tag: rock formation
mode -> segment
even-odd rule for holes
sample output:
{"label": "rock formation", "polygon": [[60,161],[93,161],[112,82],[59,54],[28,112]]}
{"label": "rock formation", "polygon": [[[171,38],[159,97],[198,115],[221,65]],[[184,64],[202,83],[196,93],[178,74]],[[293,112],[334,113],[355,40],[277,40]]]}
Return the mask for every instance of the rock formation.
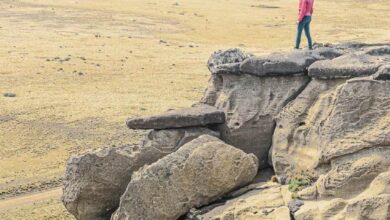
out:
{"label": "rock formation", "polygon": [[[318,46],[313,50],[296,50],[286,53],[277,53],[259,57],[236,49],[220,50],[211,55],[208,64],[211,75],[208,88],[200,102],[189,108],[169,111],[159,115],[129,119],[126,125],[132,129],[151,129],[140,146],[128,146],[87,153],[70,159],[66,171],[63,201],[67,209],[79,219],[163,219],[209,220],[270,219],[341,219],[390,219],[390,199],[389,184],[390,161],[390,44],[374,44],[348,43],[337,45]],[[270,178],[265,169],[271,165],[276,175]],[[259,167],[258,177],[254,179]]]}
{"label": "rock formation", "polygon": [[125,192],[121,198],[120,206],[113,218],[115,220],[146,219],[154,219],[165,220],[176,219],[187,212],[193,207],[199,207],[207,204],[215,200],[236,187],[242,186],[249,183],[256,176],[258,167],[258,159],[252,154],[247,154],[240,150],[224,143],[217,138],[210,136],[202,136],[186,144],[177,151],[167,156],[153,164],[144,168],[134,174]]}
{"label": "rock formation", "polygon": [[73,157],[68,161],[66,173],[64,180],[64,190],[62,200],[66,208],[79,219],[91,220],[100,219],[109,219],[111,214],[118,207],[120,197],[124,192],[131,179],[131,175],[145,165],[150,164],[177,150],[186,143],[202,135],[208,134],[218,137],[219,133],[205,128],[185,128],[181,129],[159,130],[158,131],[152,130],[146,136],[141,146],[125,146],[114,148],[110,148],[84,154],[79,156]]}

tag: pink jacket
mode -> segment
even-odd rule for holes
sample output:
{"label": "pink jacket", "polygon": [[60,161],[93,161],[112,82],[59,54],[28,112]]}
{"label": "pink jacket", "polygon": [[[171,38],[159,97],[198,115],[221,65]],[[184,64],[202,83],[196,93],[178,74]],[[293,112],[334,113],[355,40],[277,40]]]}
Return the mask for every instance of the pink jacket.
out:
{"label": "pink jacket", "polygon": [[299,5],[299,12],[298,21],[301,22],[303,20],[304,16],[311,16],[313,13],[313,8],[314,0],[300,0]]}

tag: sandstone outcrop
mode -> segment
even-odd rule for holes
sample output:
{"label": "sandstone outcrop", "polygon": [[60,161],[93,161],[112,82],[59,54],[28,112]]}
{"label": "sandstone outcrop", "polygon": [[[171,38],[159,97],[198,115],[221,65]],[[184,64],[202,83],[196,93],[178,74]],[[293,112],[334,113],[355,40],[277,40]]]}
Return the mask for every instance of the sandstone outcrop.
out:
{"label": "sandstone outcrop", "polygon": [[145,165],[150,164],[167,155],[175,151],[186,143],[202,135],[212,135],[218,137],[219,133],[205,128],[183,128],[177,129],[151,131],[146,135],[142,145],[138,146],[124,146],[116,148],[112,148],[91,152],[71,158],[68,162],[64,182],[64,191],[62,199],[66,207],[77,219],[84,220],[109,219],[112,212],[115,211],[119,204],[120,197],[125,190],[128,183],[130,182],[132,173],[136,171]]}
{"label": "sandstone outcrop", "polygon": [[290,220],[290,212],[286,205],[281,192],[281,186],[277,184],[273,183],[269,183],[261,185],[250,191],[240,196],[226,201],[216,206],[204,214],[200,214],[196,216],[196,219],[207,220],[232,219],[251,219]]}
{"label": "sandstone outcrop", "polygon": [[[221,77],[222,85],[217,87],[221,89],[211,94],[219,94],[214,103],[214,105],[225,112],[226,116],[226,122],[220,126],[221,137],[225,142],[241,149],[248,153],[253,153],[259,158],[260,166],[264,167],[266,164],[268,152],[272,142],[272,137],[275,125],[273,117],[277,115],[281,109],[301,91],[309,81],[308,77],[304,76],[272,77],[262,78],[246,74],[244,75],[225,74],[223,75],[214,77]],[[209,90],[203,100],[204,102],[210,104],[213,97],[208,96]]]}
{"label": "sandstone outcrop", "polygon": [[[63,201],[68,210],[79,219],[179,219],[193,220],[288,219],[316,220],[329,219],[390,219],[390,199],[389,185],[390,179],[390,44],[375,44],[348,43],[337,45],[317,45],[314,50],[298,50],[258,57],[235,48],[214,52],[207,63],[212,77],[201,101],[190,108],[171,111],[155,116],[128,119],[127,124],[130,129],[155,129],[148,133],[140,146],[128,146],[104,150],[75,157],[69,161],[66,174]],[[270,164],[276,176],[253,180],[259,167],[261,175]],[[118,211],[110,215],[119,206]]]}
{"label": "sandstone outcrop", "polygon": [[334,160],[343,156],[349,156],[353,158],[354,153],[372,148],[377,148],[384,152],[385,148],[380,148],[381,146],[385,147],[390,145],[390,81],[379,81],[366,78],[356,78],[345,82],[341,81],[313,80],[295,100],[285,107],[278,117],[273,142],[273,163],[275,171],[278,175],[287,175],[292,176],[303,171],[308,170],[313,172],[314,178],[330,169],[329,163],[334,164]]}
{"label": "sandstone outcrop", "polygon": [[312,219],[313,220],[338,219],[371,219],[386,220],[390,218],[390,171],[380,173],[364,191],[353,198],[348,200],[339,198],[306,202],[294,215],[295,219],[300,220]]}
{"label": "sandstone outcrop", "polygon": [[127,126],[132,129],[165,129],[176,128],[191,127],[211,125],[224,123],[225,119],[224,113],[216,108],[208,105],[199,105],[189,108],[182,109],[176,110],[172,110],[162,114],[153,116],[136,118],[131,118],[127,120]]}
{"label": "sandstone outcrop", "polygon": [[133,175],[132,179],[121,199],[120,206],[112,218],[116,220],[135,219],[153,220],[155,219],[164,220],[176,219],[187,212],[190,208],[205,205],[217,199],[231,190],[249,183],[257,175],[257,158],[253,155],[247,154],[240,150],[224,143],[215,137],[204,135],[184,145],[177,151],[165,157],[153,164],[142,169]]}

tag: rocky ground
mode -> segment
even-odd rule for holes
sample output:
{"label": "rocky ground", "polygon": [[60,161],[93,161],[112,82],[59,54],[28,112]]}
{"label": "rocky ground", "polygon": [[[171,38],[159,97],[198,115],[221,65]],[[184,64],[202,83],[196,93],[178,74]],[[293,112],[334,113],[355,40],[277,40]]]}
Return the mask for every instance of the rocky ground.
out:
{"label": "rocky ground", "polygon": [[[222,48],[239,47],[258,55],[271,51],[286,50],[291,47],[291,38],[294,34],[295,2],[285,0],[271,1],[242,1],[238,2],[212,1],[188,1],[184,2],[158,1],[97,1],[5,0],[0,2],[0,47],[0,134],[0,195],[1,199],[60,186],[66,160],[71,154],[90,149],[139,143],[145,132],[126,130],[124,122],[127,117],[154,114],[170,108],[187,107],[200,99],[209,75],[204,64],[212,51]],[[339,42],[352,40],[370,42],[384,42],[389,40],[387,12],[390,6],[386,1],[373,1],[367,2],[344,0],[317,4],[316,22],[312,29],[317,42]],[[54,219],[71,218],[57,200],[47,200],[15,209],[7,211],[6,219],[46,219],[49,215]],[[183,131],[176,131],[172,133],[180,137]],[[355,9],[345,13],[346,7]],[[42,211],[31,214],[35,208]],[[327,13],[333,10],[336,15]]]}

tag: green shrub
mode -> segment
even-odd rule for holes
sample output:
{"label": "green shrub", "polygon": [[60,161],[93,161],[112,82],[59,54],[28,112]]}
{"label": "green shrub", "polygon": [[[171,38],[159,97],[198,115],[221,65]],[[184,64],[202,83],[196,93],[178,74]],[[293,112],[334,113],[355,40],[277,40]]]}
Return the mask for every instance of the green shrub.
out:
{"label": "green shrub", "polygon": [[289,181],[288,188],[290,192],[297,192],[310,185],[310,180],[308,179],[292,179]]}

